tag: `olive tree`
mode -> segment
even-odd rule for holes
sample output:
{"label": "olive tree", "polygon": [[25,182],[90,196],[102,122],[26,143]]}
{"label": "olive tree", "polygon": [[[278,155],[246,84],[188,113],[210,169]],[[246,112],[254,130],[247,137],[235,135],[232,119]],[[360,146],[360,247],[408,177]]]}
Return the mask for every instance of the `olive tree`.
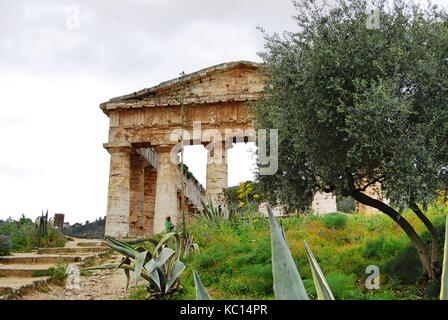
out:
{"label": "olive tree", "polygon": [[[443,9],[430,5],[426,7],[407,1],[394,1],[338,0],[331,5],[315,1],[302,0],[295,1],[297,30],[281,34],[265,35],[265,50],[260,54],[264,61],[265,87],[263,98],[253,108],[260,128],[277,128],[279,132],[279,171],[273,176],[259,176],[261,186],[272,200],[292,208],[308,207],[313,192],[321,190],[351,197],[361,203],[376,208],[394,220],[408,236],[416,248],[429,279],[434,279],[437,253],[437,235],[433,226],[418,203],[430,203],[438,190],[446,188],[448,156],[448,16]],[[410,223],[400,214],[407,206],[412,209],[432,233],[432,255]],[[391,205],[365,194],[366,188],[379,183],[386,198],[391,199]]]}

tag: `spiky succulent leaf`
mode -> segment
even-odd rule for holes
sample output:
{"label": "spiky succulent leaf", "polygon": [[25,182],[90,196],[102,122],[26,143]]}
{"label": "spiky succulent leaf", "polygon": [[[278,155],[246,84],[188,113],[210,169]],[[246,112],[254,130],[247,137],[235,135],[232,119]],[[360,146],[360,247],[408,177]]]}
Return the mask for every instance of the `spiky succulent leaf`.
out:
{"label": "spiky succulent leaf", "polygon": [[157,286],[160,291],[162,291],[160,280],[159,274],[157,269],[155,269],[155,271],[154,269],[152,273],[151,271],[150,277],[154,282]]}
{"label": "spiky succulent leaf", "polygon": [[196,270],[193,270],[193,274],[194,278],[196,295],[196,300],[211,300],[211,299],[206,289],[202,283],[200,279],[199,275]]}
{"label": "spiky succulent leaf", "polygon": [[132,250],[127,247],[107,243],[108,246],[112,249],[118,252],[123,255],[133,259],[135,259],[135,257],[139,252],[133,249]]}
{"label": "spiky succulent leaf", "polygon": [[311,269],[314,283],[316,289],[317,295],[319,300],[335,300],[335,299],[329,286],[319,265],[314,255],[308,245],[306,241],[304,241],[304,245],[305,249]]}
{"label": "spiky succulent leaf", "polygon": [[120,264],[115,263],[113,264],[107,264],[96,266],[85,268],[81,269],[84,271],[100,270],[117,269],[118,269],[119,266],[120,268]]}
{"label": "spiky succulent leaf", "polygon": [[165,246],[167,242],[173,237],[178,237],[178,234],[175,232],[170,232],[166,234],[165,234],[159,242],[155,249],[155,252],[157,252],[161,249],[164,244]]}
{"label": "spiky succulent leaf", "polygon": [[144,251],[136,255],[135,262],[135,270],[134,268],[135,279],[136,285],[137,285],[140,278],[144,263],[145,263],[147,254],[148,252],[146,251]]}
{"label": "spiky succulent leaf", "polygon": [[120,247],[123,247],[128,249],[132,251],[136,254],[138,253],[132,246],[125,242],[114,238],[109,236],[106,236],[106,240],[107,240]]}
{"label": "spiky succulent leaf", "polygon": [[276,300],[308,300],[308,296],[306,292],[301,278],[289,249],[281,227],[276,220],[268,203],[267,204],[267,209],[269,217],[269,221],[271,234],[272,263],[274,286],[274,292]]}
{"label": "spiky succulent leaf", "polygon": [[173,265],[168,275],[165,289],[165,293],[166,293],[170,290],[172,286],[179,277],[181,273],[185,270],[186,267],[184,263],[178,260],[173,264]]}
{"label": "spiky succulent leaf", "polygon": [[445,238],[444,252],[443,265],[443,269],[442,274],[441,285],[440,300],[448,300],[448,269],[447,263],[448,257],[448,216],[446,217]]}
{"label": "spiky succulent leaf", "polygon": [[131,259],[128,257],[123,257],[121,262],[117,266],[114,270],[114,272],[120,268],[121,266],[125,264],[130,265],[131,263]]}
{"label": "spiky succulent leaf", "polygon": [[175,254],[175,252],[173,249],[165,247],[166,248],[163,248],[159,255],[155,258],[150,261],[154,261],[154,263],[149,267],[144,266],[150,274],[153,270],[154,269],[161,268],[167,261],[167,260]]}

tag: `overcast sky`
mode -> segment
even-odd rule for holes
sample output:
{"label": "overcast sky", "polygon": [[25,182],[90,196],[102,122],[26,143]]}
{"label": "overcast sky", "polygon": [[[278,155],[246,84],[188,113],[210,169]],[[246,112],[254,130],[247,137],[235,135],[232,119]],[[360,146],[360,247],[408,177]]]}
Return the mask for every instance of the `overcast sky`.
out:
{"label": "overcast sky", "polygon": [[[43,208],[51,213],[62,212],[70,223],[92,220],[105,215],[109,165],[109,155],[101,144],[107,142],[108,120],[99,108],[99,104],[113,97],[136,91],[176,77],[183,71],[188,73],[220,63],[237,60],[260,61],[256,53],[263,49],[263,37],[256,27],[261,26],[271,33],[294,29],[293,19],[294,9],[290,0],[69,0],[0,0],[0,90],[1,95],[0,124],[0,218],[19,217],[22,213],[35,219]],[[253,178],[254,161],[250,156],[251,146],[242,145],[231,150],[229,156],[229,185]],[[198,146],[186,152],[186,162],[201,183],[205,184],[206,150]]]}
{"label": "overcast sky", "polygon": [[[292,16],[294,12],[291,0],[138,0],[40,1],[2,0],[0,4],[0,88],[1,92],[0,133],[0,218],[19,217],[22,212],[33,219],[48,208],[50,213],[63,212],[70,223],[95,219],[106,214],[109,155],[101,144],[107,142],[108,120],[99,108],[99,104],[113,97],[129,93],[177,77],[182,70],[188,73],[220,63],[236,60],[260,61],[256,53],[263,49],[263,38],[255,26],[261,26],[270,32],[293,28]],[[243,180],[251,179],[254,161],[250,156],[251,146],[241,145],[229,152],[229,184],[234,185]],[[186,153],[186,162],[201,183],[205,184],[206,153],[203,147],[194,147]]]}

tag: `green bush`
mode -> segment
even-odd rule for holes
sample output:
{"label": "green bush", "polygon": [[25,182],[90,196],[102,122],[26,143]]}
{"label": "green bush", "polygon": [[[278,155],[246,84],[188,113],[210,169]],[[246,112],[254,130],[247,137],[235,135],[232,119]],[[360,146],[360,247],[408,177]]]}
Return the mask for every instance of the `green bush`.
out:
{"label": "green bush", "polygon": [[52,278],[52,280],[59,284],[63,284],[66,280],[67,279],[67,275],[66,271],[67,265],[62,263],[58,263],[55,267],[52,267],[47,270],[41,271],[37,271],[33,272],[32,276],[35,277],[39,277],[48,276]]}
{"label": "green bush", "polygon": [[[0,221],[0,234],[4,234],[10,238],[12,242],[12,251],[17,252],[27,252],[37,247],[38,239],[38,229],[36,224],[32,220],[23,216],[18,220],[7,219],[6,221]],[[51,226],[47,229],[47,234],[44,235],[41,240],[41,247],[63,247],[66,240],[61,231]]]}
{"label": "green bush", "polygon": [[364,256],[371,258],[376,258],[383,259],[387,257],[395,256],[403,247],[403,242],[396,239],[388,238],[387,239],[382,235],[380,238],[372,240],[367,241],[363,252]]}
{"label": "green bush", "polygon": [[419,281],[422,277],[423,272],[418,254],[413,246],[408,246],[403,250],[396,256],[388,260],[384,265],[382,269],[386,274],[392,275],[399,278],[403,284],[413,284]]}
{"label": "green bush", "polygon": [[326,277],[328,283],[334,295],[336,300],[356,299],[360,299],[361,295],[357,288],[356,283],[356,277],[354,274],[348,275],[341,273],[332,272],[334,273],[329,273]]}
{"label": "green bush", "polygon": [[343,228],[347,225],[348,217],[344,214],[336,213],[332,213],[334,214],[328,214],[323,217],[323,221],[326,227],[334,229]]}
{"label": "green bush", "polygon": [[10,238],[8,236],[4,235],[0,235],[0,256],[6,256],[11,254],[12,250],[12,242]]}

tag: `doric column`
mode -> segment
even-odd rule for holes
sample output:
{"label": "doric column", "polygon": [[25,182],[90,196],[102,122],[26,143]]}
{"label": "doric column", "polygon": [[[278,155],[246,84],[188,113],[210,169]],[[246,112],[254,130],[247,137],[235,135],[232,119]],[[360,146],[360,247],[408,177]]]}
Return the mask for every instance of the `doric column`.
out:
{"label": "doric column", "polygon": [[143,157],[134,151],[131,153],[130,166],[130,196],[129,219],[129,236],[134,237],[143,236],[144,220],[144,168],[147,162]]}
{"label": "doric column", "polygon": [[110,169],[108,195],[105,234],[114,237],[127,237],[129,234],[129,215],[130,193],[130,163],[131,149],[130,145],[122,144],[105,144],[104,146],[110,154]]}
{"label": "doric column", "polygon": [[154,230],[154,223],[155,201],[156,189],[157,171],[153,168],[148,165],[144,170],[144,235],[152,234]]}
{"label": "doric column", "polygon": [[176,225],[179,212],[177,197],[176,174],[176,164],[171,161],[170,154],[172,146],[168,145],[162,145],[155,148],[157,152],[157,174],[154,221],[154,233],[160,233],[165,231],[165,220],[167,216],[171,217],[172,222]]}
{"label": "doric column", "polygon": [[314,194],[314,197],[312,203],[312,209],[316,215],[323,215],[337,212],[337,202],[335,194],[318,191]]}
{"label": "doric column", "polygon": [[226,144],[224,141],[219,143],[212,143],[206,146],[208,151],[207,156],[206,181],[206,198],[210,197],[214,202],[219,202],[219,194],[223,192],[221,191],[228,186],[228,174],[227,151],[232,145],[231,143]]}

